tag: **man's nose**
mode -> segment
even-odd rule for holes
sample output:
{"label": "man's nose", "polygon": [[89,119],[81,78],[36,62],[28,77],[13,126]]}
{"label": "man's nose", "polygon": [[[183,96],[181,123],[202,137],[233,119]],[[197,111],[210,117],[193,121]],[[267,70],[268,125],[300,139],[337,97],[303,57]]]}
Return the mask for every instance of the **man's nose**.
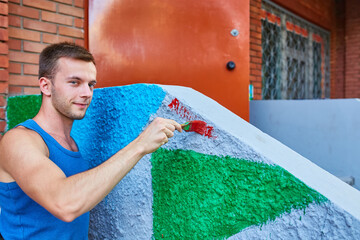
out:
{"label": "man's nose", "polygon": [[84,97],[91,97],[93,92],[91,88],[88,84],[83,84],[82,88],[81,86],[81,92],[80,94],[82,94],[79,96]]}

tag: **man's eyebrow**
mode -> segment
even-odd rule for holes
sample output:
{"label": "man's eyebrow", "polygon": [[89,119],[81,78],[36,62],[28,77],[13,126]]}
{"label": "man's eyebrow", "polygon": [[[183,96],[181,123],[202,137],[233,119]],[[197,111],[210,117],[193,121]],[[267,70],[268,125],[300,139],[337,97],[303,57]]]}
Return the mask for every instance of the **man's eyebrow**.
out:
{"label": "man's eyebrow", "polygon": [[78,80],[82,80],[80,77],[76,76],[70,76],[66,78],[70,80],[73,79]]}
{"label": "man's eyebrow", "polygon": [[[70,80],[76,80],[83,81],[83,79],[77,76],[70,76],[65,79]],[[96,84],[97,83],[96,79],[94,79],[88,82],[95,83]]]}

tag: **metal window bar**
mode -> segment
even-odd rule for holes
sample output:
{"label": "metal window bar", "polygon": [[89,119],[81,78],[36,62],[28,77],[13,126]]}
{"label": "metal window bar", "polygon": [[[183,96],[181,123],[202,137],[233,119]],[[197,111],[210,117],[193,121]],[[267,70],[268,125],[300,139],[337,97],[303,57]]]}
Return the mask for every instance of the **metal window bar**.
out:
{"label": "metal window bar", "polygon": [[330,98],[330,55],[329,57],[330,36],[329,32],[303,19],[284,9],[268,0],[263,0],[262,5],[262,99],[307,99]]}

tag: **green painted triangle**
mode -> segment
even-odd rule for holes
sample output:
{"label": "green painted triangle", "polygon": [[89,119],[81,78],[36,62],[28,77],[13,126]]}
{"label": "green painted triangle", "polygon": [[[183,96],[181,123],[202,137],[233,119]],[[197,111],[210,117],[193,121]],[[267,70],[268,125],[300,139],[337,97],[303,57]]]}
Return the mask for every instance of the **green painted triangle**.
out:
{"label": "green painted triangle", "polygon": [[319,204],[328,200],[325,197],[307,186],[281,167],[267,164],[229,157],[223,157],[201,154],[193,151],[160,149],[152,155],[153,216],[154,239],[223,239],[231,236],[252,225],[261,225],[295,209],[304,209],[312,202]]}

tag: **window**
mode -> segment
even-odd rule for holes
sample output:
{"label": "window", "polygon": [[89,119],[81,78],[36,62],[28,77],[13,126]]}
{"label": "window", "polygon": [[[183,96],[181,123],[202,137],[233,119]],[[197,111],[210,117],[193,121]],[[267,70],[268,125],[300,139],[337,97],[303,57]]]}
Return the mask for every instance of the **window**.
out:
{"label": "window", "polygon": [[262,99],[317,99],[330,97],[330,80],[329,57],[329,32],[322,29],[293,14],[271,2],[268,0],[262,2]]}

